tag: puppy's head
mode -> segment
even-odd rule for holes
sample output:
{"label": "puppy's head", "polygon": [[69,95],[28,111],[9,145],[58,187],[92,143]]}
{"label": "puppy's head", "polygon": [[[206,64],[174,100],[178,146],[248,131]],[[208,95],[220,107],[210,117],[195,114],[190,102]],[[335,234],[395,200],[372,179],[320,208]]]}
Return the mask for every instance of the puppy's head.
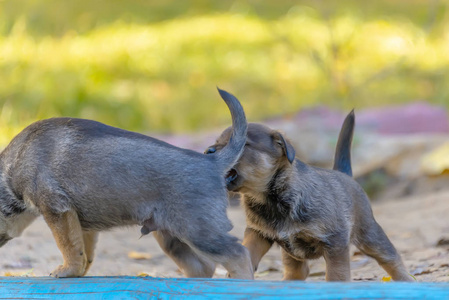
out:
{"label": "puppy's head", "polygon": [[[237,164],[227,173],[226,178],[227,189],[230,191],[246,193],[260,193],[266,191],[268,184],[273,176],[279,168],[287,166],[293,163],[295,156],[295,150],[289,141],[284,138],[282,134],[265,126],[260,124],[250,123],[248,126],[247,141],[242,155]],[[227,128],[217,140],[215,144],[209,147],[205,152],[207,154],[219,151],[227,144],[231,135],[231,128]]]}

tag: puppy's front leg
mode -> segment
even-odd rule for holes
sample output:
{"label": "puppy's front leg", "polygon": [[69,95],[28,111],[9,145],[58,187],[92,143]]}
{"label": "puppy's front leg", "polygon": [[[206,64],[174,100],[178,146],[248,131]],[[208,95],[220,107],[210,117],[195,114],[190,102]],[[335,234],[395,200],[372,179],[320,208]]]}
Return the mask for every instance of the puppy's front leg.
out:
{"label": "puppy's front leg", "polygon": [[259,263],[262,258],[269,250],[274,242],[267,239],[262,236],[256,231],[248,227],[246,227],[244,234],[243,245],[249,250],[252,264],[254,271],[256,271]]}
{"label": "puppy's front leg", "polygon": [[326,262],[326,281],[351,281],[350,268],[350,261],[349,246],[339,249],[330,249],[326,250],[324,254],[324,258]]}
{"label": "puppy's front leg", "polygon": [[85,271],[87,262],[81,226],[77,215],[75,211],[71,210],[62,214],[56,214],[49,212],[43,212],[44,219],[50,228],[56,241],[58,247],[62,253],[64,262],[49,275],[57,278],[60,277],[76,277],[83,276]]}
{"label": "puppy's front leg", "polygon": [[284,275],[283,280],[305,280],[309,274],[309,269],[307,260],[298,260],[292,257],[283,249],[281,249],[282,259],[282,260],[284,267]]}
{"label": "puppy's front leg", "polygon": [[93,261],[94,257],[94,252],[95,248],[98,238],[98,232],[94,231],[83,231],[83,238],[85,250],[86,255],[87,263],[83,276],[86,274],[90,267]]}

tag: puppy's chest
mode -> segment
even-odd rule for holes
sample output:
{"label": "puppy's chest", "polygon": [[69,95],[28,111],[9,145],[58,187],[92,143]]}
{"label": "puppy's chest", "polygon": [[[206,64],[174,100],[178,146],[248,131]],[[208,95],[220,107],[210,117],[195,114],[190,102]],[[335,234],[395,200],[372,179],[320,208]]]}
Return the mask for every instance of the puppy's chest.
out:
{"label": "puppy's chest", "polygon": [[264,224],[262,227],[260,223],[254,222],[248,222],[248,226],[258,232],[267,239],[275,242],[280,246],[288,253],[292,256],[298,259],[316,259],[322,256],[326,245],[326,242],[321,239],[317,236],[314,236],[306,226],[302,226],[299,224],[283,224],[284,226],[271,227]]}
{"label": "puppy's chest", "polygon": [[269,234],[274,237],[286,237],[298,231],[298,226],[302,227],[310,223],[311,217],[306,207],[295,201],[295,195],[291,194],[284,194],[280,196],[276,194],[272,194],[263,199],[258,199],[245,196],[244,201],[244,205],[248,223],[254,227]]}
{"label": "puppy's chest", "polygon": [[[314,259],[322,256],[325,243],[311,232],[313,225],[305,208],[293,206],[293,202],[283,202],[285,203],[265,201],[263,202],[250,201],[250,199],[246,199],[245,206],[248,226],[257,231],[263,236],[277,243],[290,255],[299,259]],[[321,235],[317,232],[317,236]]]}
{"label": "puppy's chest", "polygon": [[279,224],[275,227],[268,224],[262,224],[259,222],[248,222],[248,226],[258,232],[266,238],[275,242],[280,246],[288,253],[292,256],[298,259],[316,259],[322,256],[326,245],[325,241],[314,235],[308,230],[307,226],[303,226],[300,224],[283,223],[281,227]]}

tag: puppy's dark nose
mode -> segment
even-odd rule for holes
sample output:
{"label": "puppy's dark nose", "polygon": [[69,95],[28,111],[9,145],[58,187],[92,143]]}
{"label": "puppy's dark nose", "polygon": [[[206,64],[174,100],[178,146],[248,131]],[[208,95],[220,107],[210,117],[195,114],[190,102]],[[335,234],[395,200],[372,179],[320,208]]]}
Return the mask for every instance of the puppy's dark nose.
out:
{"label": "puppy's dark nose", "polygon": [[214,147],[209,147],[209,148],[205,150],[204,154],[209,154],[214,153],[216,152],[216,148]]}
{"label": "puppy's dark nose", "polygon": [[237,180],[238,175],[237,171],[235,169],[231,169],[226,175],[225,180],[227,185],[231,184],[236,178]]}

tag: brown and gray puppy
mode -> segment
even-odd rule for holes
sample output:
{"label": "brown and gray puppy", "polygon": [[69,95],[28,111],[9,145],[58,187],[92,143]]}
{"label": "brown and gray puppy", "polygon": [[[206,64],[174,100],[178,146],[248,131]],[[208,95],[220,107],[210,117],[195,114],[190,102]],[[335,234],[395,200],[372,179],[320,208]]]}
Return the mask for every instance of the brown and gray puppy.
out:
{"label": "brown and gray puppy", "polygon": [[[340,134],[336,152],[334,170],[328,170],[310,166],[295,158],[295,151],[291,144],[278,132],[260,124],[249,124],[247,141],[244,152],[238,162],[226,177],[228,191],[241,192],[247,219],[247,226],[243,243],[250,251],[253,266],[256,268],[260,260],[275,242],[281,246],[285,280],[304,279],[309,275],[308,260],[324,256],[326,263],[326,281],[350,281],[350,243],[354,244],[364,253],[374,258],[394,280],[411,281],[411,277],[407,272],[399,255],[373,216],[368,197],[360,186],[352,177],[350,154],[354,125],[354,115],[352,111],[345,120]],[[224,149],[230,140],[232,130],[229,128],[224,131],[215,144],[207,149],[205,153],[218,153]]]}
{"label": "brown and gray puppy", "polygon": [[234,278],[253,279],[253,273],[249,253],[229,232],[232,225],[226,214],[227,204],[227,192],[224,178],[226,173],[237,161],[243,151],[246,139],[247,124],[244,112],[238,100],[226,91],[218,90],[231,111],[233,126],[230,142],[221,152],[211,156],[179,148],[147,136],[108,126],[94,121],[70,118],[54,118],[34,123],[17,135],[0,155],[0,246],[18,235],[41,213],[53,234],[65,261],[50,274],[55,277],[67,277],[84,276],[92,263],[98,232],[114,227],[138,224],[143,226],[142,233],[156,229],[155,236],[164,251],[171,256],[188,277],[211,277],[214,273],[216,263],[222,264]]}

